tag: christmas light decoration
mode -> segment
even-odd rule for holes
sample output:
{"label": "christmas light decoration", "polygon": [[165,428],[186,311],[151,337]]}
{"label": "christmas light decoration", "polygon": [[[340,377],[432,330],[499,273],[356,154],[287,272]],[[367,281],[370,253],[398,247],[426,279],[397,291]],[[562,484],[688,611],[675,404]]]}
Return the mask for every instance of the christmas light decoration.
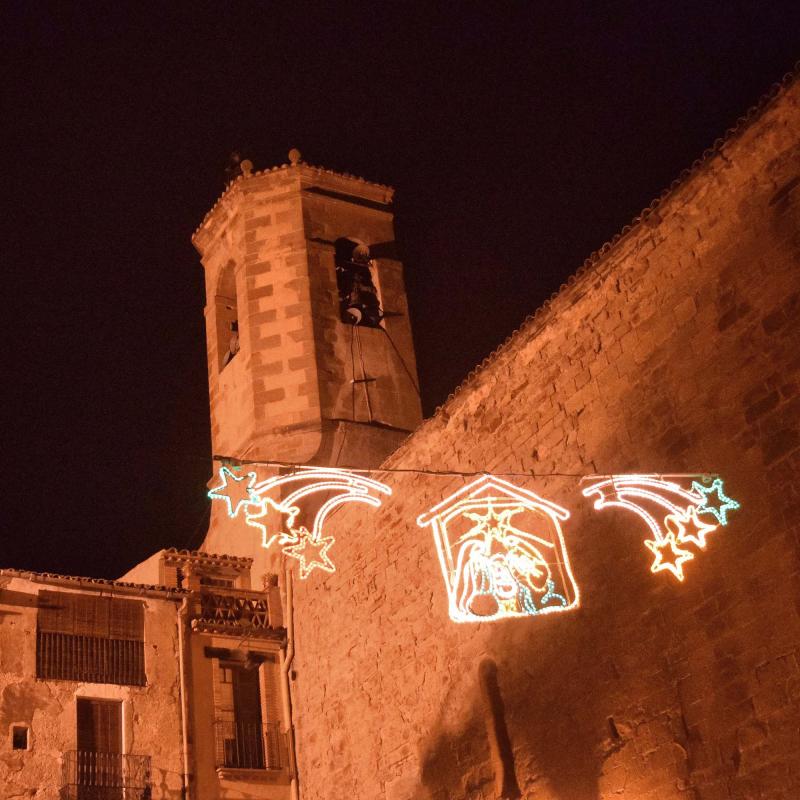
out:
{"label": "christmas light decoration", "polygon": [[[686,547],[705,549],[708,535],[727,523],[727,511],[739,508],[739,503],[724,495],[722,479],[716,478],[709,487],[694,480],[689,490],[677,482],[654,475],[621,475],[596,479],[582,492],[585,497],[596,496],[594,508],[599,510],[613,506],[621,507],[633,512],[645,521],[654,537],[643,541],[654,557],[650,572],[668,571],[680,581],[684,581],[683,564],[693,559],[696,553]],[[707,519],[701,519],[701,515],[713,515],[716,521],[712,523]],[[709,503],[710,496],[717,495],[718,503]]]}
{"label": "christmas light decoration", "polygon": [[250,472],[238,478],[227,466],[220,468],[220,477],[222,481],[220,485],[209,490],[208,495],[211,499],[224,500],[227,504],[229,517],[236,517],[240,508],[244,506],[245,508],[250,505],[257,506],[260,502],[258,497],[252,488],[256,478],[256,472]]}
{"label": "christmas light decoration", "polygon": [[679,548],[674,534],[669,532],[663,540],[659,541],[649,539],[644,542],[654,555],[654,561],[650,569],[654,573],[664,570],[669,570],[678,580],[683,581],[684,577],[682,565],[686,561],[692,560],[695,556],[690,552]]}
{"label": "christmas light decoration", "polygon": [[[272,476],[258,483],[253,471],[238,479],[228,467],[222,467],[219,472],[223,483],[209,492],[209,498],[227,500],[230,517],[235,517],[240,507],[244,507],[245,522],[261,531],[263,547],[268,548],[277,541],[286,555],[300,561],[300,576],[303,580],[316,568],[333,573],[335,567],[327,554],[335,539],[322,534],[326,518],[335,507],[348,502],[361,502],[378,508],[381,504],[381,495],[391,495],[391,489],[384,484],[359,474],[336,468],[300,467],[287,474]],[[319,493],[333,494],[315,510],[310,528],[297,524],[305,498]],[[284,517],[285,527],[270,522],[270,518]],[[279,495],[288,488],[285,498]]]}
{"label": "christmas light decoration", "polygon": [[[738,502],[727,497],[723,491],[723,483],[721,479],[717,478],[713,482],[710,487],[705,487],[701,484],[693,481],[692,488],[703,497],[702,503],[698,508],[698,513],[704,514],[711,513],[721,525],[725,526],[728,524],[727,519],[727,511],[739,509],[740,506]],[[718,502],[717,507],[709,503],[709,499],[712,494],[717,494]]]}
{"label": "christmas light decoration", "polygon": [[282,549],[287,556],[300,560],[300,578],[305,579],[315,567],[331,573],[335,571],[335,567],[326,552],[334,542],[334,537],[321,537],[315,538],[306,528],[302,527],[298,530],[298,542]]}
{"label": "christmas light decoration", "polygon": [[447,591],[450,618],[458,622],[476,622],[560,612],[575,608],[579,602],[578,588],[572,575],[560,523],[569,517],[569,512],[557,505],[497,477],[484,475],[461,489],[418,517],[417,522],[421,527],[432,526],[441,568]]}

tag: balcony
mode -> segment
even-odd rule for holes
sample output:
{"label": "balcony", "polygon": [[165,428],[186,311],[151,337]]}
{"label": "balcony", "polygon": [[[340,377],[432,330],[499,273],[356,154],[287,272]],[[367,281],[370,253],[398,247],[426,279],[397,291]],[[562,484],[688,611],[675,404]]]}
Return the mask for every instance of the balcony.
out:
{"label": "balcony", "polygon": [[247,770],[282,770],[286,765],[286,757],[285,738],[278,723],[268,723],[264,724],[217,720],[214,724],[216,752],[216,765],[218,769]]}
{"label": "balcony", "polygon": [[151,760],[149,756],[83,751],[69,751],[64,754],[62,766],[62,777],[60,795],[61,800],[151,800]]}
{"label": "balcony", "polygon": [[283,628],[274,627],[271,623],[268,593],[234,589],[227,589],[223,591],[210,591],[204,589],[194,595],[192,609],[192,628],[196,631],[236,635],[259,636],[267,638],[283,638]]}

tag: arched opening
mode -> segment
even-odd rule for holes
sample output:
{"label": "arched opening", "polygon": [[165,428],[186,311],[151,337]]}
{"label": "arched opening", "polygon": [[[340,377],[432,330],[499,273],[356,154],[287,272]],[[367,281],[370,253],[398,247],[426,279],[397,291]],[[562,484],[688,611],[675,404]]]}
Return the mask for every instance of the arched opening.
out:
{"label": "arched opening", "polygon": [[235,266],[233,262],[229,262],[224,268],[219,281],[216,298],[216,321],[218,368],[220,372],[236,356],[240,348],[239,338],[237,296],[236,285]]}
{"label": "arched opening", "polygon": [[341,321],[347,324],[378,328],[383,317],[378,290],[374,284],[371,269],[372,264],[368,247],[346,238],[340,238],[335,243],[335,262]]}

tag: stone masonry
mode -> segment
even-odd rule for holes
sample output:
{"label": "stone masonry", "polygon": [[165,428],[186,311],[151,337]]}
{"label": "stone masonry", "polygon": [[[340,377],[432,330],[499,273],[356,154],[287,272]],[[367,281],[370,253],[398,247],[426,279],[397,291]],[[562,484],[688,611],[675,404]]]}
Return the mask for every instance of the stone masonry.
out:
{"label": "stone masonry", "polygon": [[[44,800],[90,796],[143,797],[141,786],[148,782],[147,797],[153,800],[176,800],[183,795],[183,736],[181,721],[178,619],[181,594],[164,588],[2,569],[0,573],[0,732],[0,799],[33,798]],[[142,605],[144,620],[144,659],[145,685],[129,685],[73,679],[37,678],[37,616],[43,604],[39,595],[45,590],[94,597],[119,598]],[[67,769],[70,758],[79,747],[77,702],[87,699],[117,702],[121,707],[121,751],[126,757],[147,758],[147,769],[138,770],[132,765],[101,758],[99,774],[92,769],[92,755],[83,753],[83,770]],[[79,780],[84,784],[115,780],[121,785],[101,796],[102,788],[71,785]],[[12,748],[12,731],[17,725],[27,731],[23,748]],[[83,669],[89,669],[89,644],[85,644]],[[112,772],[103,774],[104,762]]]}
{"label": "stone masonry", "polygon": [[[205,266],[207,342],[213,454],[236,458],[369,467],[378,466],[421,421],[414,356],[401,264],[395,253],[391,202],[393,189],[305,164],[294,150],[292,164],[257,172],[248,171],[231,183],[192,238]],[[340,322],[334,261],[335,242],[343,238],[368,246],[386,317],[380,328],[357,327]],[[251,553],[249,543],[237,541],[238,526],[231,525],[223,509],[214,507],[207,551],[254,555],[256,575],[262,571],[265,552]],[[232,320],[238,320],[239,352],[225,364]]]}
{"label": "stone masonry", "polygon": [[[337,572],[298,582],[295,594],[296,657],[293,690],[302,799],[471,800],[509,796],[557,800],[746,800],[800,797],[800,596],[798,592],[800,527],[800,82],[788,82],[699,163],[633,226],[595,256],[388,459],[384,467],[533,474],[515,482],[571,510],[563,529],[582,599],[577,611],[545,617],[459,625],[448,620],[445,592],[430,531],[416,526],[415,518],[465,483],[462,477],[382,473],[394,494],[379,510],[343,506],[330,520]],[[597,513],[580,493],[582,474],[718,472],[742,508],[687,568],[685,583],[650,571],[641,520],[617,508]],[[498,755],[498,719],[510,742],[512,763]]]}

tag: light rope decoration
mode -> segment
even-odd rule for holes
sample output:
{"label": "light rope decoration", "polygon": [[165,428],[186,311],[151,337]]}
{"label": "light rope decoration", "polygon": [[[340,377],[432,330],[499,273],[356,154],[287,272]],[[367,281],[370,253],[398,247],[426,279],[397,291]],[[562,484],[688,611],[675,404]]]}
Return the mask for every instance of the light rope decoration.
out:
{"label": "light rope decoration", "polygon": [[[337,468],[299,468],[287,475],[276,475],[258,483],[255,471],[238,477],[227,465],[220,468],[221,484],[208,492],[209,498],[226,502],[229,516],[236,517],[242,508],[246,524],[261,531],[263,548],[269,548],[277,540],[284,554],[299,561],[300,578],[305,579],[315,568],[332,573],[336,569],[327,552],[335,541],[334,536],[324,536],[324,522],[333,509],[346,502],[360,502],[378,508],[382,501],[380,495],[391,495],[391,489],[384,484],[367,477]],[[311,528],[296,523],[301,511],[300,502],[305,498],[321,492],[335,494],[324,501],[314,514]],[[276,513],[285,517],[286,530],[270,530],[267,519]],[[285,496],[277,501],[268,495],[289,484],[299,484]]]}
{"label": "light rope decoration", "polygon": [[[394,468],[358,470],[266,462],[241,462],[291,470],[258,482],[256,471],[237,475],[230,464],[220,468],[221,483],[207,493],[211,499],[226,502],[229,517],[237,517],[242,509],[246,524],[261,531],[263,547],[269,548],[277,541],[284,554],[299,561],[301,578],[306,578],[315,569],[332,572],[336,569],[328,554],[335,538],[324,534],[324,522],[332,510],[345,502],[361,502],[376,508],[393,492],[387,485],[366,476],[373,472],[479,477],[417,518],[419,526],[431,525],[448,593],[451,619],[462,621],[496,619],[507,616],[529,616],[577,606],[578,590],[570,570],[560,524],[570,516],[566,510],[497,476],[483,473]],[[677,475],[645,474],[579,476],[591,483],[581,491],[585,497],[595,497],[594,508],[622,507],[642,518],[652,535],[643,542],[654,558],[649,570],[654,573],[667,571],[679,581],[684,581],[684,565],[706,548],[709,535],[728,524],[728,513],[741,505],[725,495],[721,477],[694,473]],[[310,528],[298,523],[302,499],[320,492],[335,493],[316,510]],[[550,519],[551,536],[547,542],[529,529],[533,520],[526,517],[527,525],[516,521],[533,511]],[[474,524],[453,541],[450,530],[466,520]],[[295,483],[296,487],[283,499],[273,499],[277,489]],[[268,522],[275,514],[285,517],[285,528]],[[554,564],[560,572],[549,586]],[[533,473],[512,473],[533,478]],[[546,574],[544,583],[536,580]]]}
{"label": "light rope decoration", "polygon": [[[679,582],[684,580],[683,564],[694,559],[696,551],[706,549],[708,535],[728,523],[727,512],[738,509],[740,504],[724,494],[723,480],[717,477],[708,486],[693,479],[688,489],[676,482],[657,475],[634,474],[613,476],[589,476],[593,483],[581,491],[585,497],[597,496],[593,507],[598,510],[614,506],[624,508],[638,515],[647,525],[654,538],[644,540],[645,546],[652,552],[654,559],[650,569],[654,573],[668,570]],[[716,494],[716,502],[711,501]]]}
{"label": "light rope decoration", "polygon": [[[416,520],[421,527],[432,526],[440,564],[447,591],[450,618],[457,622],[478,622],[567,611],[579,605],[579,592],[571,571],[560,523],[570,517],[567,510],[495,476],[484,475],[448,497]],[[520,527],[511,524],[518,517]]]}

